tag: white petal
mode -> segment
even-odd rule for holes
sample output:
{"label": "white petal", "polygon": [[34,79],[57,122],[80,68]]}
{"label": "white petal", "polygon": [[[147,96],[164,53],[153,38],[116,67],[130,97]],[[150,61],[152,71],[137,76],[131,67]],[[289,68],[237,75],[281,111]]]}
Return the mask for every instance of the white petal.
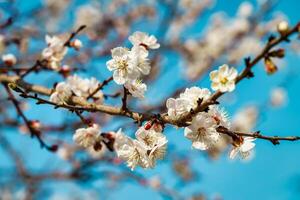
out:
{"label": "white petal", "polygon": [[239,148],[233,148],[230,153],[229,155],[230,159],[234,159],[237,155],[239,150],[237,149]]}
{"label": "white petal", "polygon": [[116,83],[120,85],[124,84],[126,81],[126,80],[121,73],[121,71],[119,70],[115,70],[113,74],[113,78]]}

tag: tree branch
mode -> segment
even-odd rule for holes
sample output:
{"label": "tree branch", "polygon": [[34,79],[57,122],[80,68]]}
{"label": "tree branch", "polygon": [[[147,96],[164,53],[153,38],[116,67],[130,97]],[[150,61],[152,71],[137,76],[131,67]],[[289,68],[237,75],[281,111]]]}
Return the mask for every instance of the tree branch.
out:
{"label": "tree branch", "polygon": [[300,137],[298,136],[289,136],[285,137],[273,136],[269,136],[261,135],[259,131],[252,133],[246,133],[235,131],[228,130],[227,128],[220,126],[216,128],[217,132],[228,135],[229,136],[234,137],[238,136],[249,137],[257,138],[270,141],[272,144],[277,145],[281,143],[279,141],[283,140],[286,141],[293,141],[300,140]]}

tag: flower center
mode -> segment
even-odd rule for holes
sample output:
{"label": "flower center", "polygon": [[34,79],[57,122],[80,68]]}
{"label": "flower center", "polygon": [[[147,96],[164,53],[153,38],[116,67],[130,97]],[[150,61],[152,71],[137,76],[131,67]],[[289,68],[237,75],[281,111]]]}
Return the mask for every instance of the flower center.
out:
{"label": "flower center", "polygon": [[206,131],[207,130],[203,127],[199,127],[201,128],[198,128],[198,131],[199,135],[204,135]]}
{"label": "flower center", "polygon": [[220,79],[221,84],[226,84],[228,81],[229,80],[225,77],[224,77]]}
{"label": "flower center", "polygon": [[120,70],[126,70],[128,67],[128,63],[124,60],[120,60],[119,62],[118,60],[118,65]]}

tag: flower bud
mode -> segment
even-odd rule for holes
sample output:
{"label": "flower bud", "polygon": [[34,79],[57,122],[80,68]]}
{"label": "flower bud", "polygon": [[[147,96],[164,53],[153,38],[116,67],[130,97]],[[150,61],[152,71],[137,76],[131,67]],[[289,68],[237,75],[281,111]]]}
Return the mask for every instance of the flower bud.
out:
{"label": "flower bud", "polygon": [[148,121],[144,126],[145,131],[146,130],[149,130],[152,126],[152,122],[150,121]]}
{"label": "flower bud", "polygon": [[273,51],[268,54],[268,55],[272,57],[283,58],[285,55],[285,50],[281,48],[277,50],[275,50]]}
{"label": "flower bud", "polygon": [[40,130],[41,126],[40,122],[37,120],[31,120],[29,123],[30,127],[35,130]]}
{"label": "flower bud", "polygon": [[82,42],[78,39],[76,39],[70,42],[70,46],[74,48],[76,51],[77,49],[77,51],[81,49],[83,45],[82,46]]}
{"label": "flower bud", "polygon": [[265,61],[265,69],[267,73],[268,74],[270,75],[276,72],[278,69],[276,65],[274,63],[270,58],[265,58],[264,63]]}
{"label": "flower bud", "polygon": [[6,64],[4,65],[11,66],[15,65],[17,61],[16,57],[12,54],[4,54],[2,57],[2,61]]}
{"label": "flower bud", "polygon": [[285,35],[289,29],[289,26],[287,21],[282,21],[277,25],[277,29],[278,31],[281,35]]}
{"label": "flower bud", "polygon": [[69,65],[63,65],[60,70],[60,73],[66,78],[68,76],[69,76],[71,70],[70,69]]}

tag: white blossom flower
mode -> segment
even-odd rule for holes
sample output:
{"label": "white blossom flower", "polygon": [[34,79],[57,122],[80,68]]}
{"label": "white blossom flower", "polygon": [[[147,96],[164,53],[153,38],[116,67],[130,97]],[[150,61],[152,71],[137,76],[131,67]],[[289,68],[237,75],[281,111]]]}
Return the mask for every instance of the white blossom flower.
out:
{"label": "white blossom flower", "polygon": [[218,70],[215,70],[210,73],[210,78],[212,82],[211,86],[213,90],[219,90],[222,92],[230,92],[234,90],[235,88],[235,80],[238,74],[237,70],[234,68],[233,67],[229,69],[228,65],[224,64],[225,65],[220,66]]}
{"label": "white blossom flower", "polygon": [[237,155],[239,152],[241,156],[244,159],[250,156],[251,152],[251,150],[255,147],[255,143],[252,141],[255,141],[255,138],[251,137],[244,137],[240,143],[234,143],[234,147],[231,151],[229,156],[231,160],[232,159],[234,159]]}
{"label": "white blossom flower", "polygon": [[190,111],[187,106],[189,104],[188,100],[179,98],[169,98],[166,102],[166,106],[168,110],[168,116],[172,119],[174,120],[177,119],[182,116],[186,114]]}
{"label": "white blossom flower", "polygon": [[137,140],[144,144],[147,148],[147,154],[149,157],[149,162],[148,164],[150,168],[153,168],[155,166],[157,158],[158,159],[163,159],[165,155],[167,147],[167,143],[168,141],[164,135],[160,132],[158,132],[151,128],[152,129],[147,130],[143,127],[141,127],[137,130],[136,135]]}
{"label": "white blossom flower", "polygon": [[72,95],[72,91],[70,87],[67,83],[63,82],[61,82],[57,84],[55,88],[55,91],[51,94],[50,99],[51,102],[59,104],[62,104],[69,100],[69,99]]}
{"label": "white blossom flower", "polygon": [[11,66],[15,65],[17,62],[17,60],[14,54],[8,53],[10,54],[6,54],[2,55],[2,60],[6,65]]}
{"label": "white blossom flower", "polygon": [[106,63],[107,67],[110,71],[114,71],[113,76],[113,78],[116,83],[121,85],[125,83],[126,81],[137,78],[138,74],[136,69],[134,69],[134,66],[129,63],[130,61],[130,51],[127,49],[122,47],[118,47],[111,50],[112,55],[112,59],[110,60]]}
{"label": "white blossom flower", "polygon": [[131,170],[134,170],[137,165],[138,165],[144,168],[147,168],[149,163],[147,155],[147,147],[142,143],[137,140],[133,140],[124,134],[121,129],[116,133],[114,148],[118,156],[119,157],[127,162],[127,166],[131,168]]}
{"label": "white blossom flower", "polygon": [[206,150],[216,143],[219,137],[219,133],[216,130],[216,124],[214,120],[206,113],[198,113],[193,119],[191,125],[185,128],[184,133],[185,137],[192,141],[192,147],[196,149],[202,150]]}
{"label": "white blossom flower", "polygon": [[138,31],[136,31],[130,36],[129,37],[129,41],[135,46],[142,46],[146,48],[147,49],[156,49],[160,47],[160,44],[157,43],[157,40],[155,36],[153,35],[149,35],[146,33]]}
{"label": "white blossom flower", "polygon": [[133,80],[131,80],[125,83],[125,85],[124,85],[132,95],[133,96],[137,98],[141,98],[140,99],[144,98],[144,94],[147,89],[147,85],[143,83],[142,82],[141,80],[137,79]]}
{"label": "white blossom flower", "polygon": [[192,88],[188,88],[183,92],[185,93],[181,93],[179,98],[173,99],[175,98],[169,98],[166,103],[166,105],[168,109],[168,116],[172,119],[177,119],[183,115],[184,115],[191,111],[191,109],[195,109],[197,106],[199,102],[199,100],[207,100],[210,96],[211,93],[208,89],[204,88],[194,87],[190,87]]}
{"label": "white blossom flower", "polygon": [[181,99],[186,99],[184,100],[188,101],[188,110],[196,108],[198,104],[198,102],[201,98],[204,101],[208,99],[210,97],[211,93],[208,89],[204,88],[194,87],[196,86],[189,88],[185,89],[184,93],[181,93],[180,96]]}
{"label": "white blossom flower", "polygon": [[86,128],[80,128],[76,130],[74,135],[73,136],[73,140],[79,145],[85,148],[87,148],[93,146],[98,139],[99,139],[100,135],[99,136],[100,129],[98,125],[97,124],[93,124],[93,126]]}
{"label": "white blossom flower", "polygon": [[43,50],[42,55],[43,59],[45,59],[49,62],[49,66],[53,69],[57,69],[60,67],[60,63],[63,59],[67,52],[68,48],[64,45],[64,41],[60,38],[56,36],[52,36],[46,35],[45,39],[48,46],[48,47]]}
{"label": "white blossom flower", "polygon": [[148,57],[148,52],[146,49],[139,46],[133,46],[131,50],[129,55],[130,57],[130,65],[132,65],[134,69],[138,71],[140,73],[144,75],[148,75],[150,73],[151,67],[149,61],[147,57]]}
{"label": "white blossom flower", "polygon": [[224,108],[220,108],[219,106],[211,105],[210,107],[209,105],[209,109],[208,113],[215,121],[215,122],[218,126],[222,126],[228,128],[229,130],[230,126],[230,122],[228,118],[228,115]]}
{"label": "white blossom flower", "polygon": [[[96,90],[99,84],[99,81],[93,77],[89,79],[85,78],[85,79],[80,77],[75,74],[76,75],[70,76],[68,77],[66,82],[70,87],[72,91],[76,96],[86,98],[92,93]],[[97,99],[97,103],[101,103],[103,100],[103,94],[101,90],[98,91],[98,92],[93,95],[93,98]]]}
{"label": "white blossom flower", "polygon": [[83,79],[75,74],[76,75],[70,76],[68,77],[66,81],[67,85],[68,83],[72,91],[76,96],[81,97],[85,97],[89,95],[88,93],[89,87],[89,80],[87,79]]}

